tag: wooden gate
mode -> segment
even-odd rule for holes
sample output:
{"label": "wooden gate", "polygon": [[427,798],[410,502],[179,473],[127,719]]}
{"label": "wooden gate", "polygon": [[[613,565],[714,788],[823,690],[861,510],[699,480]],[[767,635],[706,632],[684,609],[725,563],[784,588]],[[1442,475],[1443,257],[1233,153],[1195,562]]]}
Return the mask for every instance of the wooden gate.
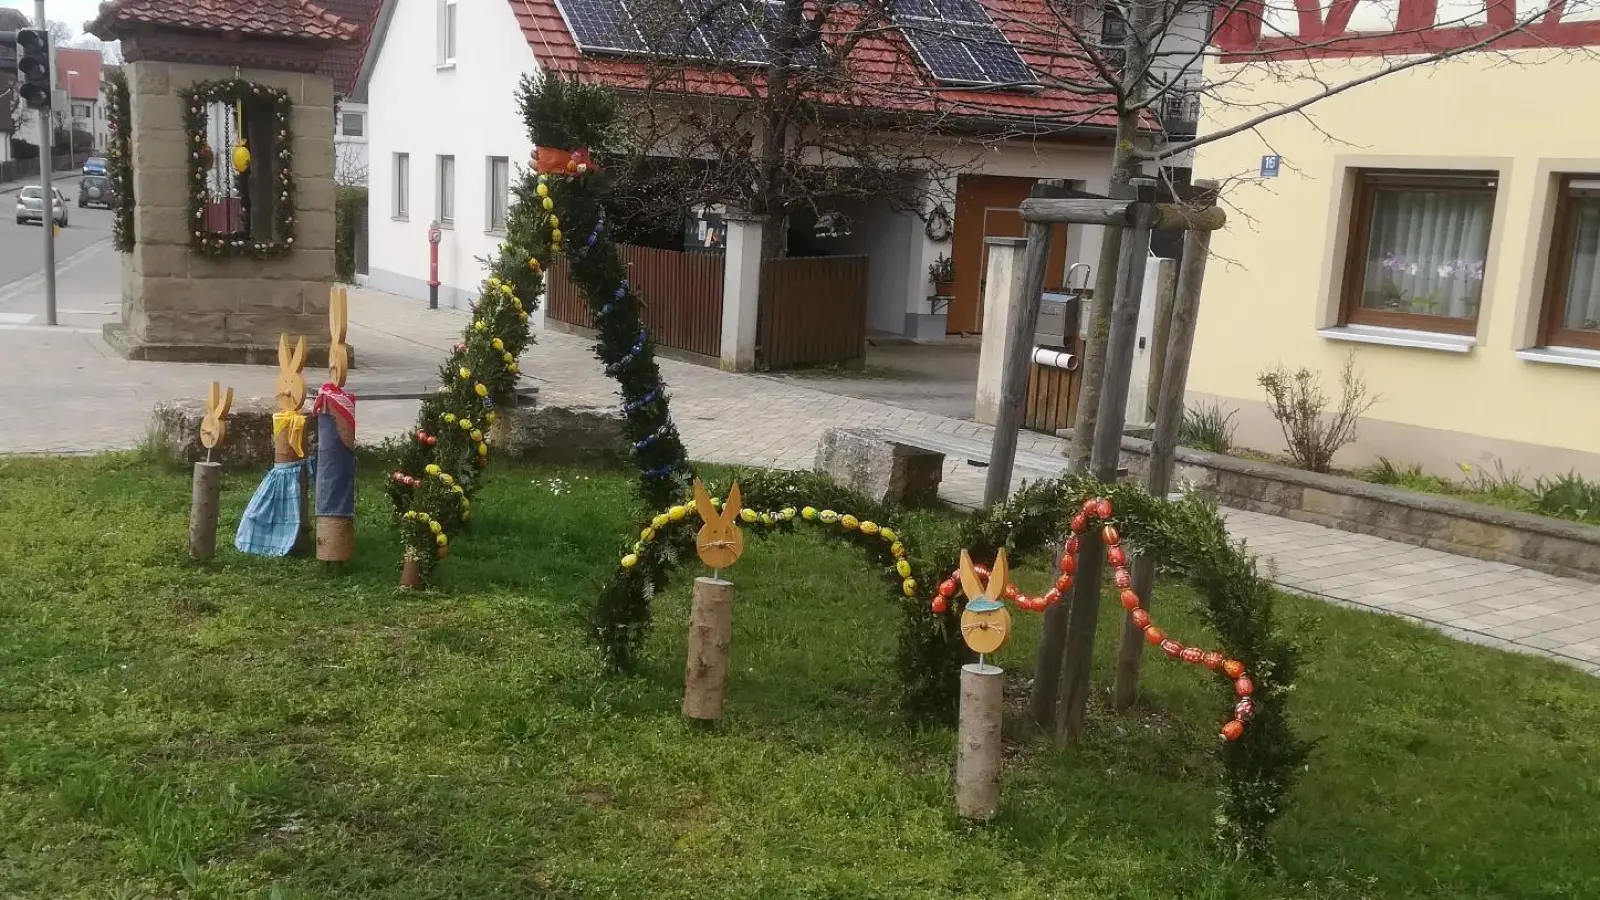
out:
{"label": "wooden gate", "polygon": [[833,256],[768,260],[762,273],[767,282],[769,305],[760,312],[759,355],[766,368],[775,370],[804,365],[848,363],[864,359],[867,315],[867,256]]}
{"label": "wooden gate", "polygon": [[[643,322],[657,345],[715,358],[719,356],[722,324],[724,258],[720,254],[688,253],[623,244],[616,248],[628,271],[629,284],[642,303]],[[581,288],[571,280],[567,259],[557,256],[548,273],[546,301],[549,318],[576,327],[593,329],[593,319]]]}

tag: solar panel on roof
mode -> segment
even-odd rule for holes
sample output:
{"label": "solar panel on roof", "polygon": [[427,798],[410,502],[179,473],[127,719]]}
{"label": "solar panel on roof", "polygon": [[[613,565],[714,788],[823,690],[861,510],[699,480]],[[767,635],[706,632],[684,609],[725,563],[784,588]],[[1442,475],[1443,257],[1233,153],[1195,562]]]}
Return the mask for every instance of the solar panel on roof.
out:
{"label": "solar panel on roof", "polygon": [[767,49],[766,39],[752,20],[747,6],[739,0],[688,0],[685,7],[696,24],[696,30],[706,45],[711,58],[758,63],[764,62]]}
{"label": "solar panel on roof", "polygon": [[647,47],[622,0],[557,0],[557,5],[576,43],[584,50],[605,50],[621,52],[645,52]]}
{"label": "solar panel on roof", "polygon": [[1035,77],[1016,49],[992,22],[978,0],[894,0],[895,19],[922,63],[937,80],[945,83],[1009,85],[1034,83]]}

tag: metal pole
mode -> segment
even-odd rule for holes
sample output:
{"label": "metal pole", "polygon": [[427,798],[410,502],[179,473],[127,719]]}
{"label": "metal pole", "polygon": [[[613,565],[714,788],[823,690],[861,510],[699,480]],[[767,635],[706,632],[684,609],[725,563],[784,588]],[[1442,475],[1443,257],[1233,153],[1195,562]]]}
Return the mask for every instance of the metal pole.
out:
{"label": "metal pole", "polygon": [[[53,162],[51,116],[52,109],[38,110],[40,137],[40,176],[43,216],[41,224],[44,235],[44,264],[46,325],[57,326],[55,244],[55,202],[52,184]],[[48,30],[44,0],[35,0],[37,27]],[[54,43],[52,39],[49,43],[50,51],[50,73],[49,84],[53,100],[55,76]]]}

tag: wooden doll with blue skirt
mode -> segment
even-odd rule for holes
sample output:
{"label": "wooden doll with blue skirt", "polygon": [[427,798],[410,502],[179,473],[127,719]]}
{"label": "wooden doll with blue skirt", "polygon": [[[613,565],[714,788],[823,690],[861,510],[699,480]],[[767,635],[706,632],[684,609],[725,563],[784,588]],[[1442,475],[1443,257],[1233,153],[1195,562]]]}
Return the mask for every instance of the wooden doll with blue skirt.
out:
{"label": "wooden doll with blue skirt", "polygon": [[343,287],[334,287],[330,297],[330,320],[329,381],[322,386],[314,402],[312,411],[317,423],[316,465],[315,470],[316,550],[318,560],[346,563],[353,556],[356,482],[355,439],[355,397],[344,390],[349,364],[348,346],[345,342],[347,323],[347,295]]}
{"label": "wooden doll with blue skirt", "polygon": [[234,544],[240,552],[272,557],[287,556],[299,541],[304,521],[304,504],[306,493],[305,415],[302,411],[307,389],[302,374],[306,357],[306,342],[302,335],[291,354],[287,335],[280,335],[279,356],[280,369],[275,386],[276,411],[273,416],[274,467],[259,486],[245,509]]}

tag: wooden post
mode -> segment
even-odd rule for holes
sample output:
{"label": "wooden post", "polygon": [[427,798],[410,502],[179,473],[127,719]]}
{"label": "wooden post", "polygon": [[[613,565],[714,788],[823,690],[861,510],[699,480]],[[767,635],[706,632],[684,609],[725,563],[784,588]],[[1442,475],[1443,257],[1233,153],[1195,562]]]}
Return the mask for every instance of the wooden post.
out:
{"label": "wooden post", "polygon": [[960,678],[960,701],[955,786],[958,814],[964,818],[986,822],[996,814],[999,805],[1002,750],[1003,670],[996,666],[975,663],[962,666]]}
{"label": "wooden post", "polygon": [[[1118,469],[1150,234],[1155,218],[1152,204],[1139,204],[1134,223],[1124,236],[1105,360],[1105,381],[1098,410],[1090,464],[1094,477],[1107,484],[1115,480]],[[1102,543],[1098,532],[1090,529],[1081,537],[1079,563],[1068,623],[1056,721],[1057,743],[1074,740],[1082,733],[1088,698],[1102,577]]]}
{"label": "wooden post", "polygon": [[[1101,251],[1096,266],[1094,291],[1088,321],[1072,438],[1068,449],[1067,470],[1074,472],[1087,470],[1103,380],[1104,369],[1100,362],[1106,341],[1097,339],[1097,333],[1109,327],[1124,234],[1122,227],[1106,227],[1103,233]],[[1076,588],[1045,612],[1036,660],[1035,676],[1029,700],[1029,717],[1040,727],[1051,727],[1055,723],[1070,611],[1076,592]],[[1112,196],[1132,195],[1132,189],[1124,185],[1112,185]],[[1080,316],[1086,315],[1080,302]]]}
{"label": "wooden post", "polygon": [[402,589],[421,589],[424,584],[419,561],[408,551],[404,557],[400,583]]}
{"label": "wooden post", "polygon": [[733,601],[733,584],[720,579],[702,576],[695,579],[689,632],[684,695],[682,710],[686,718],[708,723],[718,720],[722,717],[732,631]]}
{"label": "wooden post", "polygon": [[1178,273],[1178,261],[1163,259],[1159,261],[1157,287],[1157,306],[1154,319],[1151,347],[1151,356],[1145,406],[1145,421],[1153,423],[1157,414],[1169,338]]}
{"label": "wooden post", "polygon": [[986,478],[984,501],[986,507],[1004,502],[1008,496],[1027,391],[1028,377],[1047,269],[1053,228],[1052,224],[1029,222],[1026,228],[1026,245],[1021,278],[1016,278],[1010,300],[1011,312],[1002,352],[1001,396],[997,411]]}
{"label": "wooden post", "polygon": [[215,551],[218,525],[222,466],[219,462],[201,461],[194,464],[189,542],[191,560],[202,561],[212,558]]}
{"label": "wooden post", "polygon": [[[1150,453],[1146,485],[1149,492],[1159,498],[1165,496],[1170,487],[1178,436],[1184,413],[1186,382],[1198,315],[1198,306],[1209,249],[1210,232],[1191,231],[1186,233],[1183,257],[1173,309],[1171,331]],[[1146,642],[1142,631],[1125,615],[1118,652],[1112,695],[1113,709],[1126,709],[1136,698],[1141,664]],[[1133,588],[1149,609],[1156,575],[1156,559],[1142,554],[1133,567]]]}

